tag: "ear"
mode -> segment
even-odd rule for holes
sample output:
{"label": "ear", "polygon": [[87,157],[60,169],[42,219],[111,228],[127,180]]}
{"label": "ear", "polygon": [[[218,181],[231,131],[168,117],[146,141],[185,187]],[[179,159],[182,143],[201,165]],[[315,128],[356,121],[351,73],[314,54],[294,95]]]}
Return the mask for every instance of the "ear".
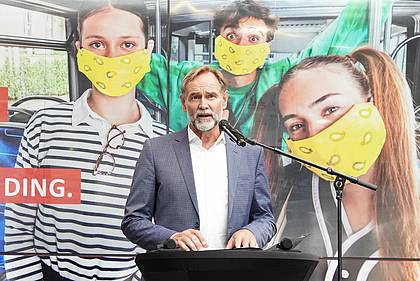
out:
{"label": "ear", "polygon": [[154,46],[154,41],[152,40],[148,40],[146,48],[147,48],[148,55],[149,54],[151,54],[153,50]]}
{"label": "ear", "polygon": [[74,43],[77,50],[79,50],[81,46],[80,45],[80,41],[78,40],[76,41],[74,42],[76,43]]}
{"label": "ear", "polygon": [[187,112],[186,108],[184,95],[181,93],[180,96],[180,98],[182,106],[182,110],[185,112]]}
{"label": "ear", "polygon": [[224,92],[222,97],[223,99],[223,109],[226,109],[227,108],[228,96],[229,96],[228,94],[228,90],[224,90],[226,91]]}

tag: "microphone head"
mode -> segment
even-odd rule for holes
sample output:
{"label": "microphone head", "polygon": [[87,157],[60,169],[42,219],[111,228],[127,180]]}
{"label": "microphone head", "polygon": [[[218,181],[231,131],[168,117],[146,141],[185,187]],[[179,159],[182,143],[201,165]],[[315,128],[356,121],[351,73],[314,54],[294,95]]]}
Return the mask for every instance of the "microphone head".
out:
{"label": "microphone head", "polygon": [[294,247],[293,242],[291,239],[287,238],[284,238],[278,243],[277,248],[279,248],[286,251],[290,250]]}
{"label": "microphone head", "polygon": [[229,122],[227,120],[223,119],[219,121],[219,125],[218,123],[220,129],[223,130],[224,126],[225,128],[228,123],[229,125]]}
{"label": "microphone head", "polygon": [[163,244],[163,248],[168,249],[175,249],[176,247],[176,243],[174,239],[167,239]]}

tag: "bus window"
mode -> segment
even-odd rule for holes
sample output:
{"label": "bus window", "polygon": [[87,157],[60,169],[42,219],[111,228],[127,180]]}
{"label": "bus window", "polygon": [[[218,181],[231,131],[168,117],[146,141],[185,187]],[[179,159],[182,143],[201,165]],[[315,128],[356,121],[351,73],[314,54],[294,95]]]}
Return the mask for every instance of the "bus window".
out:
{"label": "bus window", "polygon": [[[0,20],[0,85],[8,87],[9,99],[9,105],[13,105],[20,100],[29,97],[54,97],[63,100],[69,100],[69,90],[67,54],[64,48],[59,46],[64,45],[66,36],[65,29],[65,18],[48,14],[5,5],[0,5],[2,13]],[[30,99],[20,106],[26,109],[37,110],[50,106],[52,102],[37,98],[38,99]]]}

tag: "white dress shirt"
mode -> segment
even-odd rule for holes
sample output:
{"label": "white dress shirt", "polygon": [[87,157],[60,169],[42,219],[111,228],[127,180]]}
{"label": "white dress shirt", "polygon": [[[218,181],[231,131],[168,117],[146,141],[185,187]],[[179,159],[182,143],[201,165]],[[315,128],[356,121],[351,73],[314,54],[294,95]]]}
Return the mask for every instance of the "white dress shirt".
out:
{"label": "white dress shirt", "polygon": [[208,244],[208,249],[224,249],[227,243],[227,227],[228,205],[228,177],[226,151],[226,144],[223,132],[219,137],[213,146],[207,150],[202,146],[202,142],[198,136],[188,126],[188,132],[195,186],[196,190],[199,211],[200,225],[200,230]]}

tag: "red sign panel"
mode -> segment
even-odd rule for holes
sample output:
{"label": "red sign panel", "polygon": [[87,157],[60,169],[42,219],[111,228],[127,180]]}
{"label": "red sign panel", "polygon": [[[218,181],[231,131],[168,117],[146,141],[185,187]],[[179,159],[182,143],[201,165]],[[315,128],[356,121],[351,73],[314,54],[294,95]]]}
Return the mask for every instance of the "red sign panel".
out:
{"label": "red sign panel", "polygon": [[0,122],[8,122],[8,88],[6,87],[0,87]]}
{"label": "red sign panel", "polygon": [[29,203],[64,204],[80,204],[81,174],[80,170],[74,169],[62,169],[8,168],[0,168],[0,202],[5,203]]}

